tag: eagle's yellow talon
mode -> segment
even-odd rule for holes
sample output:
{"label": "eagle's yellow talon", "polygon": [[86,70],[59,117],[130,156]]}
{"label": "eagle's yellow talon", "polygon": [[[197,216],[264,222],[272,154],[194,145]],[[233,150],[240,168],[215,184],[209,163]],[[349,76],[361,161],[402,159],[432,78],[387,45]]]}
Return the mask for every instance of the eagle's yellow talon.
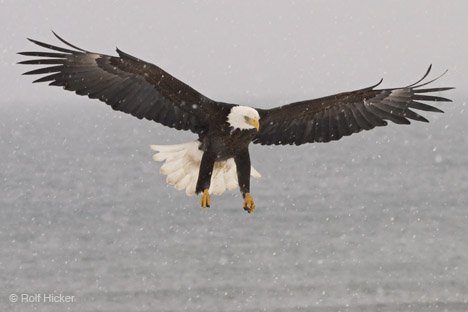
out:
{"label": "eagle's yellow talon", "polygon": [[251,193],[246,193],[244,197],[244,210],[245,210],[249,213],[253,213],[255,210],[255,204],[253,200],[253,197],[249,194]]}
{"label": "eagle's yellow talon", "polygon": [[208,190],[209,189],[205,189],[202,194],[201,201],[201,207],[204,208],[209,208],[210,206],[210,196]]}

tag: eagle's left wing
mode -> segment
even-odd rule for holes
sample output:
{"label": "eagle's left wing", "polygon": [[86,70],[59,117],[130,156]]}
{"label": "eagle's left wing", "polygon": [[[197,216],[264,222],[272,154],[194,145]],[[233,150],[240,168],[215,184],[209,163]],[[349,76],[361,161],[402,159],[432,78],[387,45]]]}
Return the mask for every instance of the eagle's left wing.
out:
{"label": "eagle's left wing", "polygon": [[64,48],[55,46],[30,39],[34,43],[49,50],[45,51],[21,52],[19,54],[33,57],[33,59],[20,62],[20,64],[39,65],[43,67],[24,73],[28,75],[46,75],[33,82],[49,82],[50,85],[57,86],[104,102],[116,110],[130,114],[140,119],[145,118],[173,128],[191,131],[200,134],[207,130],[211,119],[220,112],[220,106],[226,105],[210,99],[174,77],[156,65],[149,63],[123,52],[117,49],[118,56],[112,56],[86,51],[71,44],[56,35],[58,39],[70,48]]}
{"label": "eagle's left wing", "polygon": [[412,110],[413,109],[436,112],[443,112],[439,109],[419,101],[442,102],[451,102],[451,99],[425,94],[428,93],[448,90],[452,87],[428,88],[420,88],[440,78],[444,74],[426,83],[420,83],[426,78],[430,71],[431,65],[424,76],[414,84],[405,87],[388,89],[375,89],[382,81],[375,85],[367,88],[338,94],[317,99],[302,101],[267,110],[263,109],[258,109],[260,116],[260,130],[252,142],[267,145],[281,145],[294,144],[299,145],[311,142],[327,142],[365,130],[369,130],[375,127],[387,125],[386,119],[398,124],[410,124],[409,119],[425,122],[429,121]]}

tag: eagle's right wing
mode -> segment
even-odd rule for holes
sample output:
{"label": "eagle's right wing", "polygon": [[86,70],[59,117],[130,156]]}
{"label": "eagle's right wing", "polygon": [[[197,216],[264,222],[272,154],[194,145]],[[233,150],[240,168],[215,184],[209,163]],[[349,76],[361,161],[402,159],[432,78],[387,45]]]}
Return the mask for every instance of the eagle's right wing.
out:
{"label": "eagle's right wing", "polygon": [[41,52],[20,52],[21,55],[38,57],[34,59],[20,62],[20,64],[43,65],[45,66],[25,73],[26,75],[47,74],[33,82],[48,82],[54,86],[61,86],[67,90],[74,91],[78,94],[101,100],[116,110],[128,113],[140,119],[145,118],[176,129],[187,130],[200,134],[205,131],[211,118],[219,111],[219,106],[223,104],[211,100],[156,66],[136,58],[117,49],[118,56],[111,56],[90,52],[79,48],[65,41],[54,33],[57,38],[72,49],[58,47],[30,39],[33,43],[53,51]]}
{"label": "eagle's right wing", "polygon": [[436,112],[442,112],[439,108],[422,103],[421,101],[437,102],[452,101],[446,98],[426,94],[452,89],[451,87],[427,88],[422,87],[436,80],[442,76],[425,83],[420,83],[430,73],[430,66],[425,75],[417,82],[409,86],[389,89],[375,89],[378,84],[367,88],[338,94],[321,98],[294,103],[271,109],[258,109],[260,116],[260,130],[252,142],[268,145],[272,144],[279,145],[294,144],[298,145],[311,142],[329,142],[365,130],[369,130],[375,127],[388,125],[386,120],[399,124],[410,124],[409,119],[426,122],[427,120],[411,109]]}

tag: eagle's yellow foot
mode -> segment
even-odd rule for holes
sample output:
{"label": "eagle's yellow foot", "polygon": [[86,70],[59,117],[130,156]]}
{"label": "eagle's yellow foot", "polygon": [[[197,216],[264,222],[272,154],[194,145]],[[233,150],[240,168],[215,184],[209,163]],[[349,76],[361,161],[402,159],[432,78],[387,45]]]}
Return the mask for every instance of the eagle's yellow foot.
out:
{"label": "eagle's yellow foot", "polygon": [[209,189],[205,189],[202,194],[201,201],[201,207],[204,208],[209,208],[210,206],[210,196],[208,190]]}
{"label": "eagle's yellow foot", "polygon": [[249,213],[253,213],[255,210],[255,204],[253,200],[253,197],[249,194],[251,193],[246,193],[244,197],[244,206],[243,204],[244,210],[245,210]]}

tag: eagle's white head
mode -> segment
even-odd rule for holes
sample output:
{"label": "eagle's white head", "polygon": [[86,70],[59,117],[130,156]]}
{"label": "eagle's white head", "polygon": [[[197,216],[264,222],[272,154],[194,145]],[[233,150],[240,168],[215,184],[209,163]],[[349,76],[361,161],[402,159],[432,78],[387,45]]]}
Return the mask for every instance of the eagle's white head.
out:
{"label": "eagle's white head", "polygon": [[260,125],[259,123],[260,117],[258,111],[250,107],[244,106],[235,106],[231,108],[230,112],[227,117],[227,121],[232,128],[242,130],[255,129],[259,130]]}

